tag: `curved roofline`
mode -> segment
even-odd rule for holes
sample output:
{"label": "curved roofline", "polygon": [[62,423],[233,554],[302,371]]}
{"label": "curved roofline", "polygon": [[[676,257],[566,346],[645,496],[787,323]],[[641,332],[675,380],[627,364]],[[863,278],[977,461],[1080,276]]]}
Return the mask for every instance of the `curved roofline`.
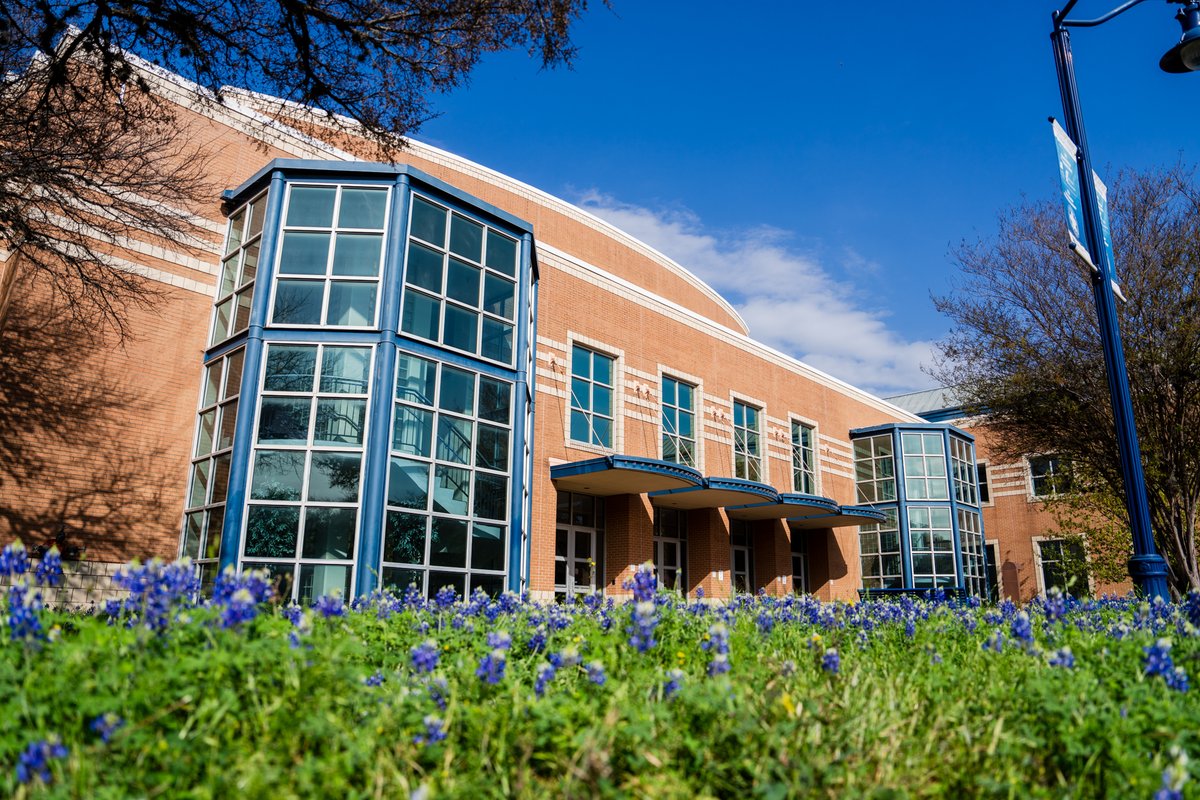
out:
{"label": "curved roofline", "polygon": [[[463,172],[471,173],[500,189],[535,199],[545,207],[569,217],[610,237],[641,253],[686,281],[719,306],[749,335],[749,328],[745,320],[727,299],[688,269],[648,244],[586,210],[576,205],[525,182],[457,154],[410,137],[404,137],[405,143],[415,154],[428,160],[450,162],[446,165]],[[275,109],[284,108],[310,117],[305,121],[335,130],[345,130],[359,125],[353,120],[339,116],[336,123],[330,121],[328,117],[307,106],[249,90],[233,87],[222,87],[222,94],[235,96],[249,103],[270,103]]]}

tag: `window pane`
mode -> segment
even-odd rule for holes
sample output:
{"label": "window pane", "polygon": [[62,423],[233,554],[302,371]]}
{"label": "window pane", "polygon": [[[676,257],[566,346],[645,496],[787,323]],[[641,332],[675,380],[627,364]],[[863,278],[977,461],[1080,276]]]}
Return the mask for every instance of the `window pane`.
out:
{"label": "window pane", "polygon": [[487,241],[487,266],[510,276],[516,276],[517,242],[494,231],[489,230]]}
{"label": "window pane", "polygon": [[485,276],[483,309],[488,312],[511,320],[514,316],[515,302],[515,284],[496,275],[490,274]]}
{"label": "window pane", "polygon": [[337,594],[343,597],[349,597],[351,578],[350,567],[343,565],[301,565],[300,572],[299,600],[302,605],[308,605],[318,597]]}
{"label": "window pane", "polygon": [[200,415],[195,452],[194,456],[200,456],[209,454],[212,450],[212,446],[216,420],[216,410],[212,410]]}
{"label": "window pane", "polygon": [[464,464],[470,463],[472,432],[472,423],[468,420],[442,415],[439,420],[438,427],[438,438],[437,459]]}
{"label": "window pane", "polygon": [[206,512],[208,523],[205,535],[204,550],[202,555],[204,558],[215,559],[219,558],[222,538],[225,507],[219,507]]}
{"label": "window pane", "polygon": [[232,311],[232,301],[228,300],[217,305],[215,312],[215,318],[211,342],[216,343],[222,341],[228,337],[229,327],[229,323]]}
{"label": "window pane", "polygon": [[287,226],[314,227],[331,227],[333,210],[336,193],[336,187],[309,187],[293,186],[290,191],[288,212],[286,222]]}
{"label": "window pane", "polygon": [[375,302],[377,287],[375,282],[347,282],[335,281],[331,283],[329,303],[326,324],[340,326],[370,327],[375,324]]}
{"label": "window pane", "polygon": [[388,493],[388,504],[401,507],[423,509],[427,507],[429,481],[429,464],[398,458],[391,458],[390,463]]}
{"label": "window pane", "polygon": [[306,509],[304,539],[302,557],[317,559],[353,559],[357,512],[355,508],[317,508]]}
{"label": "window pane", "polygon": [[572,354],[572,375],[579,378],[590,378],[592,370],[592,352],[576,345],[573,349]]}
{"label": "window pane", "polygon": [[223,361],[219,360],[209,364],[205,367],[203,395],[201,402],[201,407],[206,407],[215,404],[218,398],[218,392],[220,384],[221,373]]}
{"label": "window pane", "polygon": [[320,391],[326,393],[366,394],[368,385],[371,349],[362,347],[327,347],[323,353],[320,386]]}
{"label": "window pane", "polygon": [[481,376],[479,390],[479,417],[485,420],[509,424],[511,396],[511,384]]}
{"label": "window pane", "polygon": [[363,441],[363,431],[366,415],[366,400],[332,399],[319,399],[317,404],[316,423],[313,440],[316,445],[361,445]]}
{"label": "window pane", "polygon": [[403,593],[410,586],[415,586],[418,591],[424,593],[424,571],[412,569],[384,568],[382,575],[382,584],[383,588],[392,590],[398,593]]}
{"label": "window pane", "polygon": [[611,420],[596,417],[593,421],[594,436],[592,442],[594,444],[606,447],[611,446]]}
{"label": "window pane", "polygon": [[232,454],[226,453],[215,458],[212,479],[212,488],[210,494],[210,503],[225,503],[228,487],[228,481]]}
{"label": "window pane", "polygon": [[405,278],[408,283],[440,294],[442,290],[444,255],[429,248],[414,242],[409,243],[407,269]]}
{"label": "window pane", "polygon": [[220,407],[220,416],[219,429],[217,437],[216,449],[221,450],[232,447],[235,436],[238,410],[238,399],[226,403]]}
{"label": "window pane", "polygon": [[253,478],[250,493],[251,499],[280,500],[299,500],[301,495],[305,456],[303,452],[259,450],[255,455]]}
{"label": "window pane", "polygon": [[445,329],[443,342],[448,346],[473,353],[476,351],[478,331],[478,314],[447,303],[446,310]]}
{"label": "window pane", "polygon": [[188,507],[202,506],[206,504],[211,466],[212,461],[204,460],[193,465],[192,483],[189,494]]}
{"label": "window pane", "polygon": [[439,335],[440,327],[440,301],[417,292],[406,289],[404,293],[404,306],[402,316],[402,331],[423,338],[436,341]]}
{"label": "window pane", "polygon": [[307,398],[294,398],[264,397],[261,403],[259,420],[258,443],[270,444],[302,445],[307,443],[311,400]]}
{"label": "window pane", "polygon": [[296,554],[300,508],[290,506],[250,505],[247,514],[247,534],[244,555],[248,557],[277,558],[294,558]]}
{"label": "window pane", "polygon": [[316,325],[320,323],[324,289],[324,281],[278,280],[277,284],[274,311],[272,322],[278,324]]}
{"label": "window pane", "polygon": [[237,284],[237,280],[239,269],[239,259],[236,255],[225,260],[222,264],[222,271],[220,283],[220,288],[217,297],[223,298],[231,294]]}
{"label": "window pane", "polygon": [[331,234],[326,233],[288,231],[284,235],[278,273],[287,274],[324,275],[326,272]]}
{"label": "window pane", "polygon": [[479,263],[482,259],[483,226],[473,221],[454,214],[451,221],[450,251]]}
{"label": "window pane", "polygon": [[382,242],[382,236],[374,234],[355,234],[341,233],[336,237],[332,274],[337,275],[366,276],[377,276],[379,272]]}
{"label": "window pane", "polygon": [[361,455],[357,453],[339,453],[317,452],[312,455],[307,496],[309,501],[330,502],[357,502],[359,494],[359,481],[361,462]]}
{"label": "window pane", "polygon": [[468,514],[468,504],[470,471],[466,469],[437,465],[435,469],[433,492],[433,509],[439,512],[464,516]]}
{"label": "window pane", "polygon": [[434,517],[432,523],[429,564],[441,566],[466,567],[467,521]]}
{"label": "window pane", "polygon": [[480,353],[483,357],[511,364],[513,352],[513,326],[484,317],[483,324],[483,340]]}
{"label": "window pane", "polygon": [[507,491],[508,481],[506,477],[482,473],[477,473],[475,477],[475,516],[487,519],[505,519],[507,504]]}
{"label": "window pane", "polygon": [[411,235],[433,243],[442,248],[445,244],[446,216],[446,209],[434,205],[419,197],[414,197],[411,214]]}
{"label": "window pane", "polygon": [[245,210],[241,209],[229,219],[227,230],[228,234],[225,253],[229,253],[239,248],[243,239],[243,232],[245,221]]}
{"label": "window pane", "polygon": [[401,352],[397,359],[397,381],[396,398],[429,406],[433,405],[436,383],[436,366],[433,362]]}
{"label": "window pane", "polygon": [[256,242],[246,247],[243,253],[241,274],[238,283],[239,288],[244,286],[253,280],[256,276],[258,259],[260,248],[260,243]]}
{"label": "window pane", "polygon": [[504,568],[504,548],[505,527],[501,526],[476,523],[472,527],[471,558],[471,565],[473,569],[499,570]]}
{"label": "window pane", "polygon": [[472,414],[474,410],[475,382],[475,374],[447,366],[442,370],[442,385],[439,400],[439,407],[444,410],[457,413]]}
{"label": "window pane", "polygon": [[248,229],[246,235],[246,239],[250,239],[256,236],[261,232],[264,225],[267,200],[267,195],[265,194],[260,196],[251,202],[248,209],[250,216]]}
{"label": "window pane", "polygon": [[339,227],[353,228],[383,229],[387,195],[387,189],[343,188],[338,220]]}
{"label": "window pane", "polygon": [[589,421],[587,415],[579,411],[572,410],[570,417],[570,438],[575,441],[584,442],[590,442],[591,438]]}
{"label": "window pane", "polygon": [[484,424],[479,424],[477,432],[476,455],[475,466],[495,470],[506,470],[508,466],[509,435],[507,430]]}
{"label": "window pane", "polygon": [[235,300],[235,307],[232,331],[235,333],[245,330],[248,326],[251,313],[251,309],[253,298],[253,292],[251,288],[240,293]]}
{"label": "window pane", "polygon": [[242,378],[245,350],[239,349],[226,356],[227,368],[222,399],[226,399],[240,394],[240,386]]}
{"label": "window pane", "polygon": [[397,404],[393,433],[392,449],[402,453],[427,457],[431,457],[433,414],[428,411]]}
{"label": "window pane", "polygon": [[417,564],[424,564],[427,516],[393,511],[387,511],[386,522],[383,561]]}
{"label": "window pane", "polygon": [[592,410],[597,414],[602,415],[607,417],[612,415],[612,400],[613,392],[609,388],[596,385],[593,392]]}
{"label": "window pane", "polygon": [[451,298],[475,307],[479,305],[481,270],[451,257],[449,264],[446,288],[446,295]]}
{"label": "window pane", "polygon": [[614,359],[598,354],[593,354],[593,380],[598,383],[611,386],[613,382],[612,371]]}
{"label": "window pane", "polygon": [[317,348],[312,346],[269,345],[264,386],[264,391],[280,391],[309,392],[313,391]]}

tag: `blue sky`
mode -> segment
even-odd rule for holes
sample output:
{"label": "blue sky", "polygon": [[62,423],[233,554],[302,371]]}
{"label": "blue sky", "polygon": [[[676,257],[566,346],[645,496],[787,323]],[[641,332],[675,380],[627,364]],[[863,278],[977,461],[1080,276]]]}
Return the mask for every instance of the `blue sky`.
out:
{"label": "blue sky", "polygon": [[[439,115],[415,136],[580,204],[661,250],[718,288],[747,318],[752,335],[842,379],[885,395],[933,386],[921,368],[948,327],[928,297],[948,291],[956,271],[948,254],[961,241],[991,236],[998,211],[1018,203],[1057,196],[1056,162],[1047,117],[1061,115],[1049,37],[1052,4],[1034,1],[893,4],[770,2],[740,5],[702,0],[614,0],[611,11],[597,2],[574,31],[579,53],[571,70],[542,71],[523,53],[497,54],[478,67],[469,86],[433,100]],[[1154,0],[1098,28],[1074,31],[1073,48],[1093,162],[1106,179],[1123,166],[1147,167],[1200,158],[1200,74],[1173,76],[1158,71],[1158,58],[1180,38],[1172,4]],[[1081,0],[1072,17],[1099,16],[1119,2]]]}

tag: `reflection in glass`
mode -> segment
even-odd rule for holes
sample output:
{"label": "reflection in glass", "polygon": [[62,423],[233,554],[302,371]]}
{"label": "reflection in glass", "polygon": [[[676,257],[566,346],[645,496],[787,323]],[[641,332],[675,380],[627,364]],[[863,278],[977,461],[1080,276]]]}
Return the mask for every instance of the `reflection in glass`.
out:
{"label": "reflection in glass", "polygon": [[295,506],[249,505],[247,513],[247,529],[244,555],[248,557],[275,558],[295,558],[299,526],[300,508]]}
{"label": "reflection in glass", "polygon": [[302,554],[303,558],[348,560],[353,558],[357,508],[338,508],[310,507],[305,511],[304,542]]}

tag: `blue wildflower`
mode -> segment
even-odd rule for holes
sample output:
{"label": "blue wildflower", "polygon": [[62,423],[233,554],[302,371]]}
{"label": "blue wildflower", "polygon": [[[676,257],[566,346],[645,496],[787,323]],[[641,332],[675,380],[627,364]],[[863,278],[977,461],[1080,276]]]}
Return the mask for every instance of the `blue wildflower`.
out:
{"label": "blue wildflower", "polygon": [[[35,569],[34,575],[36,582],[40,585],[55,587],[60,583],[63,575],[62,558],[56,546],[52,547],[45,553]],[[3,574],[2,568],[0,574]]]}
{"label": "blue wildflower", "polygon": [[1050,666],[1070,669],[1075,667],[1075,658],[1070,648],[1065,646],[1052,653],[1047,662]]}
{"label": "blue wildflower", "polygon": [[428,746],[443,741],[447,735],[444,721],[440,718],[434,715],[426,715],[423,719],[424,731],[414,736],[414,743]]}
{"label": "blue wildflower", "polygon": [[445,609],[454,605],[458,600],[458,591],[452,586],[447,585],[438,590],[434,598],[435,604],[441,609]]}
{"label": "blue wildflower", "polygon": [[103,743],[108,744],[115,732],[125,725],[124,721],[119,715],[109,712],[98,716],[94,719],[90,725],[90,729],[99,735]]}
{"label": "blue wildflower", "polygon": [[1025,611],[1020,611],[1013,619],[1010,625],[1010,633],[1014,639],[1028,645],[1034,642],[1031,620]]}
{"label": "blue wildflower", "polygon": [[1179,746],[1172,746],[1170,751],[1174,761],[1162,772],[1162,783],[1160,788],[1153,796],[1153,800],[1182,800],[1183,796],[1182,789],[1188,778],[1188,756]]}
{"label": "blue wildflower", "polygon": [[30,564],[27,551],[23,543],[18,539],[7,545],[0,552],[0,577],[13,577],[25,574],[28,570]]}
{"label": "blue wildflower", "polygon": [[344,617],[346,614],[346,608],[342,598],[337,592],[331,595],[324,595],[318,598],[313,604],[313,609],[325,618]]}
{"label": "blue wildflower", "polygon": [[487,642],[488,646],[494,649],[500,649],[507,650],[511,648],[512,640],[511,635],[503,631],[492,631],[487,634]]}
{"label": "blue wildflower", "polygon": [[1148,676],[1168,675],[1175,669],[1170,652],[1172,644],[1168,638],[1159,638],[1152,646],[1144,647],[1144,674]]}
{"label": "blue wildflower", "polygon": [[654,632],[659,622],[655,604],[650,601],[643,601],[635,603],[631,618],[631,625],[626,629],[630,635],[629,644],[637,649],[638,653],[644,653],[653,648],[658,643],[654,638]]}
{"label": "blue wildflower", "polygon": [[1189,688],[1189,679],[1187,674],[1183,667],[1176,666],[1171,673],[1164,675],[1164,679],[1168,687],[1177,691],[1183,692],[1187,692]]}
{"label": "blue wildflower", "polygon": [[592,661],[586,667],[588,680],[595,685],[602,686],[606,683],[606,674],[605,669],[602,663],[598,661]]}
{"label": "blue wildflower", "polygon": [[680,688],[685,675],[683,671],[678,669],[672,669],[667,672],[667,680],[663,685],[663,697],[668,700],[672,698],[675,693],[677,693]]}
{"label": "blue wildflower", "polygon": [[535,692],[538,697],[543,696],[547,685],[557,675],[557,667],[553,664],[548,662],[544,662],[539,669],[535,683]]}
{"label": "blue wildflower", "polygon": [[369,687],[377,687],[383,684],[386,679],[384,673],[380,670],[377,669],[373,674],[364,679],[364,684]]}
{"label": "blue wildflower", "polygon": [[624,585],[626,589],[632,589],[635,602],[641,603],[651,601],[655,598],[658,586],[657,580],[652,562],[647,562],[636,568],[631,580],[626,581]]}
{"label": "blue wildflower", "polygon": [[412,668],[418,673],[430,673],[437,667],[440,655],[437,644],[433,639],[427,639],[421,644],[411,648],[410,653]]}
{"label": "blue wildflower", "polygon": [[37,741],[29,744],[19,757],[16,772],[17,779],[22,783],[27,784],[32,782],[36,776],[42,783],[47,784],[53,779],[50,770],[50,762],[55,759],[62,759],[67,757],[68,751],[59,738],[53,736],[49,739]]}
{"label": "blue wildflower", "polygon": [[827,648],[821,662],[822,669],[833,674],[838,674],[840,667],[840,657],[836,648]]}
{"label": "blue wildflower", "polygon": [[257,605],[251,592],[246,588],[240,588],[230,596],[221,613],[220,619],[222,627],[226,629],[238,627],[242,624],[251,620],[257,615]]}
{"label": "blue wildflower", "polygon": [[506,651],[499,649],[494,649],[481,660],[475,674],[486,683],[492,685],[499,683],[504,677],[507,661]]}
{"label": "blue wildflower", "polygon": [[1000,630],[995,630],[990,637],[981,644],[981,648],[985,650],[990,650],[994,652],[999,653],[1003,651],[1005,636]]}
{"label": "blue wildflower", "polygon": [[547,637],[547,633],[545,625],[538,625],[531,636],[527,643],[528,649],[533,652],[540,652],[545,648]]}
{"label": "blue wildflower", "polygon": [[8,616],[7,620],[10,630],[10,640],[15,641],[35,642],[46,638],[39,614],[43,607],[41,594],[28,585],[28,578],[22,578],[8,590]]}

